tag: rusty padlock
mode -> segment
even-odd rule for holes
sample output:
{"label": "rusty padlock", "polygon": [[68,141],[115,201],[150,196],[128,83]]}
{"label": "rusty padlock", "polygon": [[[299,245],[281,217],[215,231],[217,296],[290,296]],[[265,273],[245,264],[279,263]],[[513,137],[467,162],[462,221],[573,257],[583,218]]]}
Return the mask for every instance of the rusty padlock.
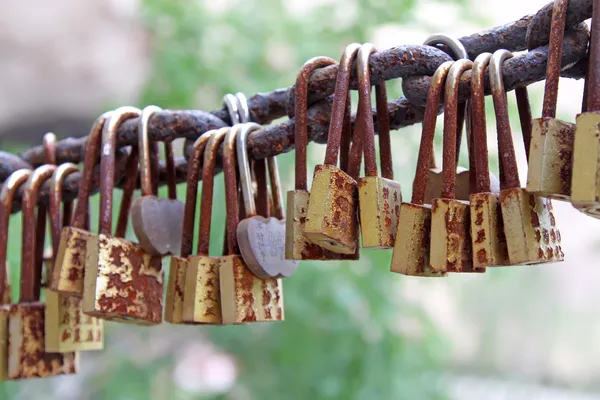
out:
{"label": "rusty padlock", "polygon": [[47,377],[65,374],[75,374],[78,369],[78,353],[51,353],[45,351],[45,304],[40,301],[41,270],[36,263],[36,252],[31,250],[36,248],[36,222],[35,207],[37,202],[39,188],[53,173],[57,167],[50,165],[44,165],[33,171],[27,181],[22,202],[22,250],[20,292],[19,302],[10,306],[8,327],[9,333],[8,379],[15,379]]}
{"label": "rusty padlock", "polygon": [[120,322],[144,325],[158,325],[162,319],[163,274],[160,256],[150,256],[139,245],[124,239],[111,236],[112,226],[112,219],[116,137],[119,126],[126,120],[140,116],[140,111],[132,107],[121,107],[113,112],[102,131],[102,141],[100,195],[100,213],[99,234],[89,238],[87,242],[83,305],[84,312],[88,315]]}
{"label": "rusty padlock", "polygon": [[11,308],[10,277],[10,267],[7,261],[7,256],[9,232],[9,223],[14,195],[21,185],[25,183],[31,174],[31,170],[26,169],[22,169],[14,172],[6,179],[0,191],[0,382],[8,379],[8,346],[9,336],[8,325],[9,313]]}
{"label": "rusty padlock", "polygon": [[[294,132],[295,138],[295,190],[287,191],[286,230],[286,259],[303,260],[328,260],[355,259],[354,254],[350,255],[334,253],[311,242],[304,235],[310,193],[307,189],[307,147],[308,143],[307,122],[307,99],[308,83],[310,76],[316,69],[335,64],[335,60],[327,57],[315,57],[304,64],[298,75],[295,86],[294,118],[295,124]],[[341,146],[343,156],[345,147]]]}
{"label": "rusty padlock", "polygon": [[[236,148],[240,179],[244,203],[245,217],[238,225],[236,231],[240,252],[248,268],[258,277],[262,279],[289,277],[296,271],[299,261],[285,259],[285,223],[283,219],[271,217],[267,218],[257,215],[251,181],[250,164],[248,159],[247,138],[249,134],[262,129],[260,125],[253,123],[246,123],[237,127]],[[281,213],[282,207],[281,191],[276,162],[273,158],[267,159],[271,176],[271,186],[275,209]]]}
{"label": "rusty padlock", "polygon": [[338,156],[342,134],[344,115],[347,110],[347,105],[351,64],[361,45],[354,43],[347,47],[341,58],[337,76],[329,128],[328,140],[324,164],[316,165],[310,197],[304,233],[306,238],[317,245],[336,253],[345,254],[354,254],[358,246],[358,230],[357,209],[358,205],[357,182],[352,176],[337,167]]}
{"label": "rusty padlock", "polygon": [[442,93],[448,72],[455,62],[449,61],[440,65],[434,74],[428,93],[427,101],[422,126],[422,132],[418,155],[417,166],[413,186],[411,202],[405,202],[401,204],[396,237],[391,264],[391,271],[406,275],[415,276],[436,277],[445,275],[444,270],[432,270],[430,261],[431,205],[424,203],[435,133],[436,121]]}
{"label": "rusty padlock", "polygon": [[502,215],[499,204],[499,198],[497,192],[492,191],[490,177],[486,127],[484,80],[484,72],[492,57],[492,53],[481,53],[473,62],[471,86],[472,90],[471,103],[472,110],[471,114],[473,149],[476,175],[474,192],[470,196],[469,202],[470,206],[471,236],[473,263],[474,268],[509,265]]}
{"label": "rusty padlock", "polygon": [[[45,331],[46,333],[45,350],[49,352],[57,352],[62,353],[76,351],[102,350],[103,346],[103,320],[83,314],[81,297],[65,295],[50,289],[46,293]],[[51,237],[53,250],[55,254],[59,245],[61,230],[63,223],[69,224],[69,219],[65,220],[61,214],[62,194],[62,186],[68,175],[79,171],[78,167],[70,162],[58,166],[52,177],[49,209],[50,213]]]}
{"label": "rusty padlock", "polygon": [[86,229],[88,219],[89,199],[93,184],[94,168],[96,160],[100,153],[101,137],[103,126],[112,113],[108,112],[103,114],[94,122],[87,140],[85,155],[75,210],[71,221],[71,225],[63,227],[61,234],[60,243],[56,252],[54,266],[50,283],[50,289],[66,295],[83,296],[83,286],[87,244],[88,239],[95,235]]}
{"label": "rusty padlock", "polygon": [[600,147],[599,143],[600,133],[600,71],[597,67],[600,63],[600,5],[594,2],[593,9],[588,68],[586,80],[587,95],[586,100],[586,108],[576,117],[576,129],[574,141],[572,181],[571,192],[571,202],[580,211],[595,218],[600,218],[600,182],[597,177],[600,169]]}
{"label": "rusty padlock", "polygon": [[[183,214],[184,204],[177,199],[175,175],[169,173],[169,198],[160,198],[156,196],[152,181],[151,160],[151,148],[148,129],[150,117],[163,109],[155,106],[148,106],[143,109],[138,121],[138,136],[139,140],[138,147],[140,154],[140,175],[142,190],[142,196],[135,199],[131,208],[131,221],[140,246],[148,254],[155,256],[163,256],[177,251],[181,245],[180,241],[183,228]],[[167,164],[173,166],[173,154],[170,141],[166,141],[165,145]]]}
{"label": "rusty padlock", "polygon": [[[186,272],[183,302],[183,320],[189,322],[207,324],[218,324],[222,323],[221,310],[221,302],[219,276],[220,263],[219,258],[209,256],[209,248],[211,225],[214,177],[218,150],[230,128],[221,128],[211,134],[204,151],[202,174],[202,193],[200,205],[200,213],[197,253],[188,257],[188,264]],[[188,246],[191,253],[191,240]],[[187,233],[184,240],[188,237]]]}
{"label": "rusty padlock", "polygon": [[502,63],[513,55],[506,50],[498,50],[493,55],[490,61],[490,83],[496,116],[496,123],[498,135],[498,150],[501,157],[500,164],[503,171],[501,178],[500,204],[506,237],[509,261],[511,265],[524,264],[532,264],[555,261],[562,261],[564,256],[561,246],[561,236],[556,224],[553,213],[551,200],[535,195],[520,187],[517,164],[512,140],[506,95],[502,75]]}
{"label": "rusty padlock", "polygon": [[451,272],[483,272],[486,270],[473,267],[470,231],[470,207],[468,202],[456,200],[454,192],[456,181],[456,140],[459,133],[457,128],[458,116],[458,86],[461,74],[472,68],[472,62],[464,58],[455,62],[450,69],[446,80],[444,110],[443,154],[442,193],[440,198],[433,199],[432,205],[431,228],[430,259],[431,269],[436,271]]}
{"label": "rusty padlock", "polygon": [[[190,157],[186,185],[186,199],[184,207],[184,219],[183,224],[184,228],[181,234],[181,248],[179,256],[172,256],[171,258],[166,293],[164,311],[164,320],[173,324],[182,324],[194,322],[184,320],[184,311],[186,283],[187,275],[190,268],[190,256],[192,251],[194,236],[195,209],[197,201],[197,195],[198,183],[200,172],[200,167],[205,148],[216,131],[213,130],[205,133],[195,141],[192,154]],[[206,189],[206,182],[203,182],[202,194]],[[214,281],[218,289],[218,276]]]}
{"label": "rusty padlock", "polygon": [[219,278],[220,284],[222,320],[224,324],[239,324],[253,322],[283,321],[284,317],[282,279],[259,279],[249,270],[239,252],[236,230],[239,221],[238,188],[236,174],[236,137],[241,125],[235,125],[227,134],[224,140],[223,165],[225,180],[227,219],[227,254],[219,258],[220,262]]}
{"label": "rusty padlock", "polygon": [[556,113],[559,83],[561,68],[563,42],[568,0],[558,0],[554,2],[549,45],[544,96],[542,110],[542,117],[533,120],[533,124],[528,163],[528,172],[526,189],[530,193],[549,198],[566,201],[570,201],[573,161],[573,155],[575,131],[575,124],[556,119]]}
{"label": "rusty padlock", "polygon": [[356,124],[361,135],[365,162],[365,177],[358,178],[358,191],[360,223],[363,248],[393,248],[395,241],[397,224],[402,197],[400,184],[394,181],[390,137],[389,120],[387,110],[387,95],[385,81],[376,86],[376,104],[378,112],[378,123],[381,177],[378,173],[375,151],[374,137],[375,136],[371,100],[371,87],[369,67],[369,58],[376,50],[372,44],[366,43],[361,46],[357,58],[357,71],[359,90],[359,118]]}

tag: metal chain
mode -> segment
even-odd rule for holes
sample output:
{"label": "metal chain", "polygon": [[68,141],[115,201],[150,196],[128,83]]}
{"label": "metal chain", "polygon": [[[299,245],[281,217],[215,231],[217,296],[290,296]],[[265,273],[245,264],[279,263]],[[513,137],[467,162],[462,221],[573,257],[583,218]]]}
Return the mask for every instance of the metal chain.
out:
{"label": "metal chain", "polygon": [[[501,48],[514,52],[536,48],[506,62],[503,75],[506,91],[544,80],[547,57],[552,6],[551,2],[535,14],[526,16],[516,21],[459,39],[472,59],[482,52],[492,52]],[[401,78],[405,96],[388,103],[390,127],[395,129],[421,122],[423,117],[423,107],[432,75],[440,64],[451,59],[444,48],[419,45],[401,45],[373,54],[370,60],[371,81],[374,85],[385,80]],[[294,87],[259,93],[248,99],[251,121],[265,125],[276,119],[287,115],[291,118],[282,123],[269,126],[249,137],[248,142],[250,158],[259,159],[290,151],[294,148],[293,111]],[[172,140],[176,138],[187,138],[186,155],[193,141],[209,130],[227,126],[230,122],[227,108],[223,108],[209,112],[195,110],[179,111],[162,110],[153,116],[149,132],[151,141]],[[567,27],[563,50],[561,76],[577,79],[584,78],[587,64],[588,29],[582,22],[592,16],[592,0],[570,0],[567,12]],[[309,87],[308,131],[310,140],[325,144],[337,69],[337,64],[316,71],[310,78]],[[37,146],[16,155],[0,151],[0,181],[4,181],[11,173],[21,168],[33,168],[43,164],[43,147]],[[70,162],[79,163],[84,159],[86,137],[65,139],[57,143],[56,155],[58,163]],[[119,128],[117,146],[122,148],[137,142],[137,119],[130,119]],[[64,182],[63,195],[65,200],[75,199],[81,174],[73,173]],[[470,97],[470,74],[466,73],[460,80],[460,99]],[[186,180],[187,164],[183,157],[175,161],[178,183]],[[127,152],[122,149],[115,168],[117,176],[123,176]],[[44,185],[40,191],[39,203],[48,204],[49,185]],[[13,212],[20,210],[21,192],[15,195]],[[160,183],[165,183],[165,167],[160,165]],[[354,72],[349,87],[357,89],[357,81]],[[94,183],[100,174],[96,170]],[[490,93],[490,87],[486,86],[486,94]]]}

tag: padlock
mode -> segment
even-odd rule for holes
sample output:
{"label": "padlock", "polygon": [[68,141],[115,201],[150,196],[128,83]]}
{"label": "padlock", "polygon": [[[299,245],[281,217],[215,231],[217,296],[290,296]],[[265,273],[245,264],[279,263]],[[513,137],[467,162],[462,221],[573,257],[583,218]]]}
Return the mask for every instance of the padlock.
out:
{"label": "padlock", "polygon": [[56,252],[54,266],[50,285],[50,289],[66,295],[83,296],[83,278],[85,266],[87,242],[94,234],[85,229],[88,219],[89,199],[93,184],[94,169],[96,160],[100,153],[101,133],[105,122],[112,113],[108,112],[103,114],[97,119],[92,127],[87,140],[85,155],[76,206],[70,226],[62,227],[60,243]]}
{"label": "padlock", "polygon": [[498,135],[498,151],[501,156],[500,163],[502,169],[501,180],[500,205],[506,238],[509,260],[511,265],[524,264],[532,264],[555,261],[562,261],[564,256],[561,246],[561,236],[556,224],[553,213],[551,200],[535,195],[520,187],[517,164],[513,145],[508,112],[507,98],[502,77],[502,63],[513,55],[506,50],[498,50],[492,56],[489,67],[490,83],[496,116],[496,123]]}
{"label": "padlock", "polygon": [[9,223],[14,195],[17,190],[25,183],[31,174],[31,171],[27,169],[22,169],[14,172],[8,177],[2,186],[0,193],[0,382],[8,379],[8,341],[9,337],[8,324],[9,313],[11,308],[10,281],[10,268],[7,262],[7,256],[9,232]]}
{"label": "padlock", "polygon": [[[306,62],[299,73],[295,85],[294,119],[295,151],[295,190],[287,191],[286,230],[286,259],[303,260],[328,260],[355,259],[354,254],[350,255],[334,253],[311,242],[304,235],[310,193],[307,189],[307,147],[308,143],[307,124],[307,99],[308,83],[311,73],[316,69],[335,64],[333,59],[326,57],[316,57]],[[340,160],[340,167],[345,170],[345,168]],[[341,156],[345,154],[342,149]]]}
{"label": "padlock", "polygon": [[160,323],[162,318],[163,274],[160,257],[147,254],[139,245],[124,239],[111,236],[112,226],[112,199],[114,184],[116,137],[119,126],[126,120],[140,116],[139,109],[131,107],[122,107],[115,110],[103,128],[102,137],[100,196],[100,213],[99,234],[89,238],[87,244],[84,283],[83,310],[88,315],[115,321],[143,325],[154,325]]}
{"label": "padlock", "polygon": [[343,54],[339,65],[329,127],[328,140],[324,164],[317,165],[315,169],[304,231],[305,237],[312,242],[335,253],[346,254],[354,254],[358,246],[358,231],[357,208],[358,204],[357,183],[351,176],[340,168],[336,167],[342,134],[344,115],[347,110],[347,105],[351,64],[360,46],[355,43],[348,46]]}
{"label": "padlock", "polygon": [[597,177],[600,169],[600,147],[599,143],[600,133],[600,71],[594,67],[600,65],[600,7],[594,2],[593,9],[589,56],[588,65],[593,67],[588,68],[586,80],[587,96],[585,92],[586,106],[576,118],[576,129],[574,141],[572,182],[571,191],[571,203],[580,211],[595,218],[600,218],[600,182]]}
{"label": "padlock", "polygon": [[[178,324],[193,323],[193,320],[187,321],[184,320],[184,309],[186,282],[188,271],[191,267],[190,262],[190,256],[192,252],[194,233],[195,209],[197,201],[197,193],[200,168],[205,147],[216,131],[212,130],[199,137],[194,144],[193,151],[188,162],[189,163],[186,187],[186,200],[184,210],[184,219],[183,224],[184,228],[181,234],[181,247],[179,256],[173,255],[171,258],[166,293],[164,311],[164,320],[173,324]],[[218,276],[213,280],[214,285],[217,289],[217,299],[218,297]],[[206,182],[203,182],[202,194],[207,189]]]}
{"label": "padlock", "polygon": [[67,374],[75,374],[78,370],[78,353],[53,353],[45,351],[45,304],[40,301],[40,286],[41,270],[36,263],[36,253],[31,250],[36,248],[36,224],[35,207],[37,202],[39,188],[53,173],[57,167],[50,165],[44,165],[33,171],[27,181],[22,201],[22,248],[20,293],[19,302],[10,306],[8,327],[9,333],[8,368],[8,379],[16,379],[46,377]]}
{"label": "padlock", "polygon": [[357,58],[357,71],[359,90],[359,113],[360,119],[356,123],[362,136],[362,144],[365,162],[365,177],[359,178],[358,183],[358,192],[362,248],[392,248],[395,242],[397,224],[402,197],[400,184],[394,180],[391,150],[389,120],[387,110],[387,96],[385,82],[376,85],[376,100],[378,123],[381,176],[378,176],[374,139],[374,127],[371,102],[371,87],[369,67],[369,59],[371,54],[376,51],[375,47],[369,43],[361,45]]}
{"label": "padlock", "polygon": [[[186,271],[183,301],[183,320],[187,322],[206,324],[218,324],[222,323],[221,310],[221,302],[219,276],[220,263],[219,258],[209,256],[209,248],[211,225],[214,176],[218,151],[222,142],[230,128],[223,128],[212,132],[204,150],[202,173],[202,195],[200,205],[200,213],[197,250],[196,255],[189,256]],[[194,170],[188,170],[188,185],[191,178],[198,180],[199,167]],[[193,233],[193,226],[190,231],[182,239],[190,238],[186,251],[191,252]],[[197,176],[190,177],[191,173]]]}
{"label": "padlock", "polygon": [[575,124],[556,119],[557,98],[562,58],[562,51],[568,0],[558,0],[554,2],[548,53],[545,87],[541,118],[533,120],[526,189],[530,193],[549,198],[566,201],[570,201],[573,161],[573,155],[575,131]]}
{"label": "padlock", "polygon": [[[81,297],[65,295],[51,290],[46,291],[45,338],[45,350],[49,352],[65,352],[99,350],[103,349],[103,320],[83,314]],[[61,212],[62,196],[62,185],[68,175],[79,171],[78,167],[70,162],[60,165],[54,172],[51,183],[49,212],[51,229],[52,251],[56,252],[59,244],[62,224],[65,220]],[[67,219],[67,225],[71,222]]]}
{"label": "padlock", "polygon": [[253,322],[281,321],[284,319],[283,290],[281,279],[276,278],[264,279],[257,278],[248,268],[239,252],[236,231],[239,220],[238,190],[236,174],[236,154],[235,147],[236,137],[241,125],[235,125],[227,134],[224,140],[223,163],[223,169],[225,180],[227,219],[227,254],[219,258],[220,262],[219,277],[220,284],[222,320],[224,324],[239,324]]}
{"label": "padlock", "polygon": [[470,206],[471,238],[473,261],[473,268],[509,265],[502,215],[499,205],[498,191],[493,193],[490,178],[489,163],[487,143],[484,84],[484,73],[492,56],[492,53],[481,53],[473,62],[471,85],[472,90],[471,103],[471,132],[473,143],[473,156],[475,171],[475,188],[469,199]]}
{"label": "padlock", "polygon": [[[257,214],[251,182],[250,164],[248,159],[247,138],[249,134],[262,129],[260,125],[253,123],[247,123],[237,127],[236,148],[240,179],[244,203],[245,217],[237,226],[236,234],[240,252],[248,268],[258,277],[262,279],[289,277],[296,271],[299,261],[285,259],[285,220],[273,217],[266,218]],[[272,195],[277,214],[281,214],[282,204],[280,186],[276,163],[273,159],[268,159],[271,178]]]}
{"label": "padlock", "polygon": [[414,178],[411,202],[403,202],[401,206],[391,264],[391,271],[406,275],[415,276],[436,277],[445,275],[444,270],[432,270],[430,261],[431,205],[424,203],[426,189],[435,133],[436,121],[442,93],[447,74],[454,62],[450,60],[440,65],[434,74],[429,90],[423,119],[421,139],[419,148],[416,173]]}
{"label": "padlock", "polygon": [[442,193],[440,198],[433,199],[432,205],[431,228],[430,259],[431,269],[436,271],[451,272],[482,272],[486,270],[473,267],[470,231],[470,209],[469,202],[456,200],[454,192],[456,180],[456,140],[459,132],[457,128],[458,98],[458,86],[461,75],[472,68],[472,62],[464,58],[455,62],[449,70],[445,85],[443,151]]}
{"label": "padlock", "polygon": [[[138,121],[138,134],[139,140],[138,147],[140,154],[140,174],[142,190],[142,196],[135,199],[131,208],[131,218],[134,231],[140,246],[148,254],[155,256],[163,256],[167,254],[176,252],[181,246],[180,240],[183,227],[183,214],[184,204],[177,199],[175,175],[169,173],[169,198],[160,198],[154,195],[151,166],[151,146],[149,140],[148,126],[150,118],[157,112],[162,110],[157,106],[148,106],[143,109]],[[165,141],[165,154],[168,166],[173,166],[173,155],[170,141]]]}

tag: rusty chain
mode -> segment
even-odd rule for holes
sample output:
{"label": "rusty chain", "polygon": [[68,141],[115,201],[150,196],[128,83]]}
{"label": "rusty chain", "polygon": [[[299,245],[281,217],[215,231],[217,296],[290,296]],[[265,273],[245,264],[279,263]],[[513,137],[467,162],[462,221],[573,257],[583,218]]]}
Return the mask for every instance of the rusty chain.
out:
{"label": "rusty chain", "polygon": [[[526,16],[516,21],[459,39],[465,47],[471,59],[483,52],[491,52],[503,48],[513,52],[534,49],[505,62],[503,77],[507,91],[543,80],[545,75],[552,6],[551,2],[534,14]],[[406,96],[390,101],[388,105],[390,128],[395,129],[421,122],[423,117],[423,107],[432,75],[440,64],[451,59],[444,48],[419,45],[402,45],[374,53],[370,60],[371,82],[376,84],[384,80],[403,78],[402,86]],[[264,125],[286,115],[291,118],[284,122],[266,127],[247,139],[251,158],[258,159],[290,151],[294,148],[293,91],[292,87],[254,95],[248,101],[252,121]],[[150,140],[157,141],[186,138],[186,156],[193,141],[208,130],[228,126],[230,122],[227,110],[223,108],[209,112],[195,110],[175,111],[165,110],[157,113],[150,119]],[[587,66],[588,29],[582,22],[591,17],[593,0],[570,0],[567,12],[567,27],[563,51],[561,76],[577,79],[584,77]],[[308,139],[320,143],[326,142],[329,116],[337,71],[337,64],[315,71],[309,82]],[[16,155],[0,151],[0,181],[4,181],[11,173],[21,168],[32,168],[43,164],[43,146],[37,146]],[[85,154],[86,137],[65,139],[57,143],[57,163],[81,162]],[[137,118],[125,122],[119,129],[117,140],[118,148],[137,143]],[[81,174],[73,173],[64,181],[63,194],[66,200],[75,199]],[[460,99],[468,98],[470,91],[470,73],[465,73],[460,82]],[[176,165],[178,183],[185,181],[187,166],[185,158],[177,158]],[[126,152],[122,149],[116,165],[116,176],[123,176]],[[47,205],[49,188],[46,184],[40,191],[39,202]],[[13,211],[20,210],[21,192],[15,195]],[[357,89],[356,75],[352,74],[351,89]],[[164,165],[160,165],[160,182],[164,182]],[[95,188],[99,172],[95,170]],[[490,94],[490,87],[485,86],[486,94]]]}

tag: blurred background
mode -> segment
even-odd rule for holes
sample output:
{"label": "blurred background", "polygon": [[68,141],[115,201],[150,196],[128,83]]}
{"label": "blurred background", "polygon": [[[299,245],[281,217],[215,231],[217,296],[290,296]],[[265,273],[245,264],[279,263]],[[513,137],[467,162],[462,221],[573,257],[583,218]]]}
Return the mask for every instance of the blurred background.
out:
{"label": "blurred background", "polygon": [[[0,399],[92,400],[201,399],[478,399],[600,399],[600,316],[595,282],[600,278],[597,262],[600,242],[600,223],[559,202],[554,202],[567,260],[560,264],[487,270],[483,276],[454,275],[441,280],[411,278],[389,273],[391,251],[362,251],[360,262],[303,263],[296,274],[285,282],[285,323],[209,327],[164,325],[146,328],[106,323],[105,351],[82,353],[80,375],[0,384]],[[337,58],[348,43],[371,41],[381,49],[398,44],[421,43],[429,34],[442,31],[460,36],[514,20],[539,9],[547,0],[455,1],[373,0],[208,0],[186,1],[158,0],[64,0],[19,2],[0,0],[0,141],[2,150],[15,152],[40,142],[44,132],[53,131],[60,137],[85,135],[97,115],[116,106],[156,104],[164,108],[218,109],[225,93],[241,91],[248,95],[291,85],[303,61],[320,54]],[[393,133],[395,174],[409,197],[421,125]],[[573,122],[581,104],[582,82],[560,80],[559,118]],[[20,215],[11,220],[10,258],[15,283],[19,277]],[[211,249],[220,253],[224,213],[222,202],[215,203]],[[517,117],[513,114],[513,132],[524,184],[526,163]],[[279,157],[283,182],[292,182],[293,152]],[[493,168],[497,169],[493,111],[489,99],[488,118]],[[540,114],[543,85],[535,84],[530,91],[534,118]],[[310,144],[310,163],[322,161],[325,146]],[[388,82],[389,98],[401,96],[400,81]],[[223,196],[221,178],[215,195]],[[179,185],[180,199],[186,187]]]}

